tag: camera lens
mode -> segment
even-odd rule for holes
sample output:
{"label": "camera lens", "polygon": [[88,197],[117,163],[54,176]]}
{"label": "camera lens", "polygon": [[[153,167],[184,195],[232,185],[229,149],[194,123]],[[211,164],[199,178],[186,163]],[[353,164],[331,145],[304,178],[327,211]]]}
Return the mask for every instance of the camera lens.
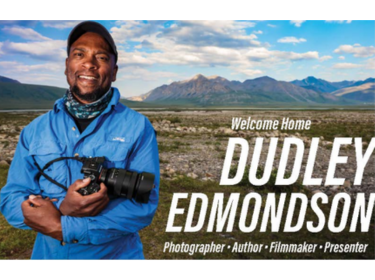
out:
{"label": "camera lens", "polygon": [[108,189],[108,193],[117,196],[125,197],[129,199],[134,198],[137,202],[144,203],[148,202],[150,193],[153,187],[154,179],[154,175],[146,172],[140,173],[123,169],[115,169],[117,168],[107,169],[103,168],[100,178],[100,181],[106,185]]}
{"label": "camera lens", "polygon": [[135,200],[141,203],[148,203],[150,194],[154,186],[154,177],[155,177],[152,173],[148,173],[144,172],[139,175],[137,187],[134,194]]}

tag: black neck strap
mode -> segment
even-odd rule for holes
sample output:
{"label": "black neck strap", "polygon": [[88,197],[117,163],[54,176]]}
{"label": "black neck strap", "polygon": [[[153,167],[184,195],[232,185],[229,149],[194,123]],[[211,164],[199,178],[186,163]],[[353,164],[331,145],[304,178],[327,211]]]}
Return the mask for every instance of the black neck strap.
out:
{"label": "black neck strap", "polygon": [[68,188],[60,183],[56,181],[46,174],[46,173],[43,172],[54,163],[59,161],[69,159],[76,160],[82,162],[83,162],[85,158],[81,157],[61,157],[53,160],[47,163],[42,169],[36,161],[35,158],[34,154],[32,157],[35,165],[39,171],[38,175],[40,176],[40,175],[44,176],[47,180],[65,190],[66,192],[68,189]]}

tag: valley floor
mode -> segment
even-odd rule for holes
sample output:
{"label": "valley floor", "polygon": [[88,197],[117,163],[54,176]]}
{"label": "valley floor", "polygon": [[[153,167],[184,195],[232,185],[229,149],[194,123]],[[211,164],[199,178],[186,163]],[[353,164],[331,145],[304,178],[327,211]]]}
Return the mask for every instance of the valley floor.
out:
{"label": "valley floor", "polygon": [[[141,231],[146,258],[154,259],[175,258],[212,258],[217,259],[262,258],[356,258],[374,258],[374,223],[373,219],[368,233],[350,233],[346,230],[340,234],[334,234],[325,228],[320,234],[313,234],[304,229],[296,233],[262,233],[258,231],[246,234],[238,230],[237,224],[232,232],[210,233],[204,231],[196,233],[166,233],[166,226],[173,193],[182,192],[201,192],[212,198],[215,193],[222,192],[228,197],[231,193],[238,192],[244,195],[250,192],[258,192],[264,197],[270,192],[303,192],[309,197],[315,193],[322,192],[332,198],[336,193],[345,192],[355,199],[357,193],[365,193],[367,200],[371,193],[375,193],[375,157],[372,155],[365,169],[362,184],[357,186],[353,182],[357,167],[355,145],[346,145],[340,152],[340,156],[348,156],[347,164],[338,164],[335,176],[345,178],[344,185],[325,186],[324,181],[331,155],[333,142],[336,137],[361,137],[363,142],[363,154],[374,135],[375,131],[375,115],[373,111],[238,111],[221,110],[217,111],[142,111],[150,120],[156,130],[159,148],[161,175],[160,204],[152,225]],[[271,137],[277,137],[279,141],[273,165],[275,172],[278,168],[284,139],[288,137],[296,137],[303,140],[305,147],[300,177],[303,178],[312,137],[318,137],[320,141],[313,174],[313,178],[323,178],[322,184],[318,186],[302,185],[300,180],[289,189],[278,188],[269,183],[265,188],[253,186],[245,179],[238,186],[220,186],[219,184],[229,137],[240,137],[246,139],[250,145],[247,169],[250,164],[256,138],[260,137],[265,138],[260,160],[260,171],[265,163]],[[340,243],[351,243],[360,242],[369,244],[368,250],[364,253],[341,254],[337,253],[327,254],[321,252],[300,254],[286,253],[271,253],[266,252],[255,254],[236,252],[228,252],[208,255],[196,254],[192,256],[182,253],[163,253],[164,242],[207,243],[213,242],[228,244],[235,242],[245,242],[249,241],[267,244],[272,241],[295,242],[308,242],[320,244],[329,241]],[[0,187],[5,184],[7,171],[12,160],[20,131],[26,125],[40,113],[0,113]],[[31,251],[34,236],[33,232],[12,229],[1,215],[0,220],[0,258],[28,258]],[[311,130],[241,130],[235,131],[231,129],[233,117],[251,118],[257,120],[281,120],[287,118],[298,120],[311,120]],[[288,160],[287,170],[291,171],[294,161],[295,149],[291,149],[291,154]],[[240,151],[237,149],[234,155],[233,170],[237,167]],[[186,210],[184,215],[176,219],[176,224],[183,226]],[[316,220],[316,215],[310,211],[305,215],[312,220]],[[188,201],[181,203],[182,207],[188,207]],[[328,204],[323,210],[326,214],[329,210]],[[196,221],[199,212],[194,215]]]}

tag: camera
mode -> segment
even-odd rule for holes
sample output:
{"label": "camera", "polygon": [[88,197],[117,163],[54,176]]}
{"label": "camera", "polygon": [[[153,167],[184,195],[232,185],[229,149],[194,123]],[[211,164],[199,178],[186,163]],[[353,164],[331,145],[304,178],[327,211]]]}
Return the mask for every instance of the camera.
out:
{"label": "camera", "polygon": [[98,192],[100,189],[100,183],[104,183],[108,189],[108,194],[119,197],[123,197],[134,200],[140,203],[148,203],[150,194],[154,186],[154,174],[145,172],[139,173],[123,169],[114,168],[108,169],[104,168],[105,157],[95,157],[93,158],[84,158],[83,165],[81,171],[84,175],[84,178],[91,178],[91,183],[87,186],[78,190],[79,193],[84,196]]}

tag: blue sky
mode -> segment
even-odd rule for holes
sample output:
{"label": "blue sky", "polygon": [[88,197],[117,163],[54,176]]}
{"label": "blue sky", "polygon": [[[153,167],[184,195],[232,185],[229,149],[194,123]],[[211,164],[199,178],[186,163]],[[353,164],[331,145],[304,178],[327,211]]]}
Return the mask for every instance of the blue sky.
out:
{"label": "blue sky", "polygon": [[[123,97],[140,95],[158,86],[176,81],[188,79],[199,73],[207,76],[218,75],[228,79],[242,81],[262,76],[269,76],[278,80],[289,81],[313,76],[330,81],[361,80],[375,76],[375,21],[98,21],[108,28],[115,40],[119,51],[119,69],[117,81],[112,85],[119,88]],[[0,75],[19,80],[23,83],[38,84],[67,87],[64,71],[66,54],[66,40],[71,30],[79,21],[0,21]]]}

